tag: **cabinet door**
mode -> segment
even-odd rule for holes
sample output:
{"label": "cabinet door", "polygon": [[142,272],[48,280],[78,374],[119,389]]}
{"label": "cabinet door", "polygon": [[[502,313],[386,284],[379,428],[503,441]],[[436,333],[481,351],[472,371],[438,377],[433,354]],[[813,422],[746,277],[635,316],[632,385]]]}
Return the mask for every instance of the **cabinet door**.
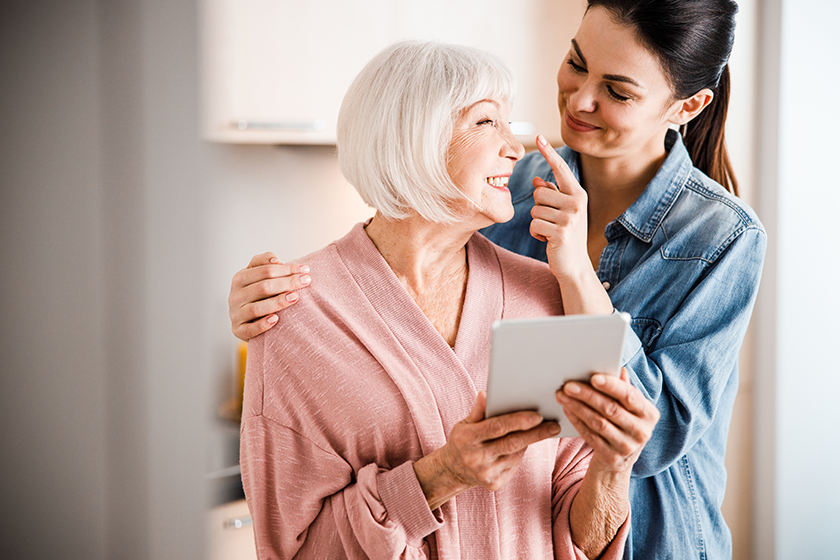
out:
{"label": "cabinet door", "polygon": [[204,6],[204,86],[205,133],[208,138],[222,142],[323,144],[335,142],[335,123],[343,93],[367,60],[389,42],[389,0],[365,0],[363,11],[357,2],[329,0],[206,0]]}
{"label": "cabinet door", "polygon": [[392,42],[408,38],[423,38],[473,45],[498,54],[517,73],[518,93],[511,118],[520,141],[532,145],[534,136],[539,131],[555,143],[559,141],[555,75],[582,14],[583,4],[578,0],[382,0],[349,1],[345,0],[202,0],[203,116],[205,138],[221,142],[295,144],[330,144],[335,142],[335,124],[342,97],[357,73],[374,54]]}
{"label": "cabinet door", "polygon": [[207,560],[256,560],[257,558],[252,520],[245,500],[239,500],[214,507],[207,515]]}

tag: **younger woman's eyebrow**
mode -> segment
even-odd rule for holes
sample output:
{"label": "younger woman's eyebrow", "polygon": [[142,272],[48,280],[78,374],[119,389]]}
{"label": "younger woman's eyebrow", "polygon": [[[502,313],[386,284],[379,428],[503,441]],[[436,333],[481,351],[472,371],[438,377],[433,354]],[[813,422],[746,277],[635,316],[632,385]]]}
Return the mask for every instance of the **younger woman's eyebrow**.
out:
{"label": "younger woman's eyebrow", "polygon": [[573,38],[571,41],[573,47],[578,57],[585,66],[586,64],[586,60],[582,53],[582,52],[576,40]]}
{"label": "younger woman's eyebrow", "polygon": [[[611,81],[626,83],[630,84],[640,89],[644,89],[642,85],[628,76],[611,74],[606,74],[602,78]],[[576,40],[572,38],[571,42],[574,49],[583,66],[586,66],[586,60]]]}

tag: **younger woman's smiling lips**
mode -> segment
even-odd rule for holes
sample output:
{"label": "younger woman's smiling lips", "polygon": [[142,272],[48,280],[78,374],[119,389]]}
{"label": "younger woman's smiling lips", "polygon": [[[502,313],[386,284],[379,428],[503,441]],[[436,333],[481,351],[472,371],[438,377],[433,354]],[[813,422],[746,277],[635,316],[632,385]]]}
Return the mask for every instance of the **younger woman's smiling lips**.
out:
{"label": "younger woman's smiling lips", "polygon": [[594,126],[584,122],[576,119],[572,117],[570,112],[567,107],[567,109],[565,112],[565,116],[566,124],[573,130],[579,132],[588,132],[598,130],[599,127]]}

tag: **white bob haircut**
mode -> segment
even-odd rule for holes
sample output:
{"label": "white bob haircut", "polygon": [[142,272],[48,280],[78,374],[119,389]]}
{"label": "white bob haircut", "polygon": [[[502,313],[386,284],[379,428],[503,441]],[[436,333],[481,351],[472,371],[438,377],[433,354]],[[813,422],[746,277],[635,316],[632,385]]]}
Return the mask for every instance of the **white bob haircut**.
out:
{"label": "white bob haircut", "polygon": [[492,54],[471,47],[427,41],[405,41],[391,45],[376,55],[357,76],[344,97],[337,120],[337,142],[339,166],[346,179],[355,187],[364,201],[388,219],[403,219],[415,212],[427,220],[440,223],[453,223],[459,219],[455,203],[467,198],[454,183],[446,169],[454,122],[463,110],[484,99],[494,98],[505,102],[512,101],[516,88],[513,74],[501,60]]}

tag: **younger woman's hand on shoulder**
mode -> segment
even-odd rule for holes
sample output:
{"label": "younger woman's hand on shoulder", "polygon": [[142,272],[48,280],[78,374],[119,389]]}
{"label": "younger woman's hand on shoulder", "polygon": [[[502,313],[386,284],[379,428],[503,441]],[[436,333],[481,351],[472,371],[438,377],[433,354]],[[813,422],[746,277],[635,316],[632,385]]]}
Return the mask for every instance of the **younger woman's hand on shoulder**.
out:
{"label": "younger woman's hand on shoulder", "polygon": [[232,279],[229,300],[229,314],[233,333],[237,338],[246,341],[270,329],[279,319],[277,313],[298,301],[299,297],[295,290],[308,286],[311,281],[308,266],[296,264],[283,264],[274,253],[268,252],[253,257],[247,267],[237,272]]}

